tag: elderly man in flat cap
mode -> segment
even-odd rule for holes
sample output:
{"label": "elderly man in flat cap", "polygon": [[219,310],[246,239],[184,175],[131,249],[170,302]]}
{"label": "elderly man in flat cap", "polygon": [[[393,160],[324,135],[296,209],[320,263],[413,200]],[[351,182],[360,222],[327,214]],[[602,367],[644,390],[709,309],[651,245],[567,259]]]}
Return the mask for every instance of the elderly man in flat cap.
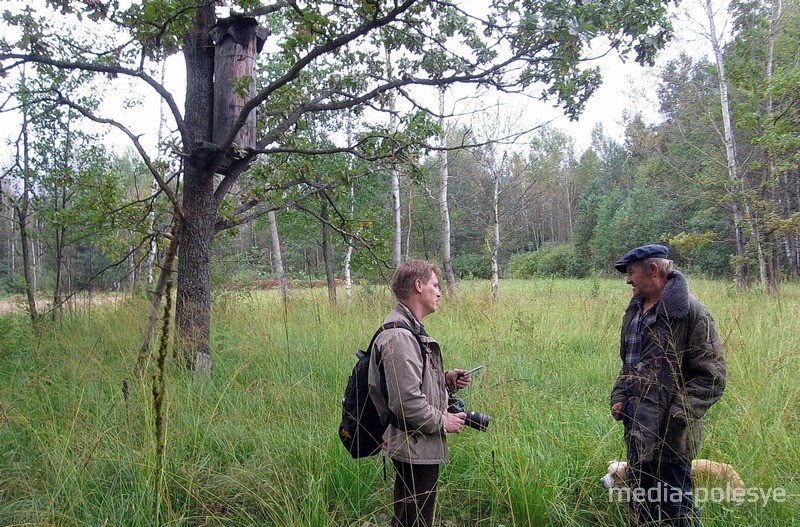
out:
{"label": "elderly man in flat cap", "polygon": [[615,264],[616,270],[626,274],[633,296],[623,317],[620,352],[623,366],[610,394],[612,418],[623,421],[628,463],[629,502],[639,525],[687,527],[700,525],[692,494],[690,475],[691,462],[700,443],[702,416],[723,394],[726,373],[724,353],[713,319],[707,308],[690,292],[684,275],[674,269],[666,246],[655,244],[634,248]]}

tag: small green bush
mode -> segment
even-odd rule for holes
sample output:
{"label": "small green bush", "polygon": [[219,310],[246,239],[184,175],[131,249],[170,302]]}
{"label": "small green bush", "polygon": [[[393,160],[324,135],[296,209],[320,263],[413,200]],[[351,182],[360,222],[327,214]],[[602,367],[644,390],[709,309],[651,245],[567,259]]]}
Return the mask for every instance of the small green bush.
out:
{"label": "small green bush", "polygon": [[533,252],[517,253],[511,256],[508,266],[509,277],[526,279],[533,277],[582,278],[587,277],[587,268],[579,263],[574,247],[569,244],[546,243],[538,250]]}
{"label": "small green bush", "polygon": [[458,256],[453,259],[453,268],[454,272],[459,279],[469,279],[473,278],[482,279],[487,279],[491,278],[492,269],[491,266],[491,258],[487,255],[471,253]]}

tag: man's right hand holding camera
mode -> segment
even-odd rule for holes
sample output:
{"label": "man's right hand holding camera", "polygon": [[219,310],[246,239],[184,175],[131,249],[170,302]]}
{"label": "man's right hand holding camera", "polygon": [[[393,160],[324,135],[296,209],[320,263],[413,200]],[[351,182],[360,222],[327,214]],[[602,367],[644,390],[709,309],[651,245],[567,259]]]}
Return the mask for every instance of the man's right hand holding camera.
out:
{"label": "man's right hand holding camera", "polygon": [[447,433],[460,433],[464,426],[466,417],[466,413],[462,412],[458,413],[450,413],[445,409],[443,413],[446,417],[447,421],[445,429]]}

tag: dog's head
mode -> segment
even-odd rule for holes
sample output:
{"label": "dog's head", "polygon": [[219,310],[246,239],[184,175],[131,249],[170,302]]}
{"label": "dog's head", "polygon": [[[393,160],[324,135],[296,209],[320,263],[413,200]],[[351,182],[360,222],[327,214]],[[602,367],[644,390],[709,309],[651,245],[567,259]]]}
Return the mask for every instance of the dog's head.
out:
{"label": "dog's head", "polygon": [[601,484],[606,488],[611,488],[617,486],[625,485],[627,462],[621,461],[610,461],[608,465],[608,470],[606,475],[600,479]]}

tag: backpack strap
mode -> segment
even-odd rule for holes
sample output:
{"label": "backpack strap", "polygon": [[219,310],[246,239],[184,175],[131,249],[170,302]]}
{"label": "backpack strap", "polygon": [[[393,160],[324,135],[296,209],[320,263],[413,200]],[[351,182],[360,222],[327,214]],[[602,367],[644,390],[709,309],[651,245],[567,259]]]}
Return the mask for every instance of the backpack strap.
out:
{"label": "backpack strap", "polygon": [[[416,339],[420,348],[420,352],[422,360],[422,379],[425,373],[427,357],[424,344],[419,333],[406,323],[402,321],[383,323],[373,336],[367,352],[372,353],[374,342],[379,334],[388,329],[404,329],[412,333]],[[385,370],[380,356],[376,358],[380,370],[380,374],[383,382],[381,384],[381,393],[388,406],[388,390],[386,386]],[[388,422],[397,428],[402,430],[409,431],[405,422],[398,419],[390,409]]]}

